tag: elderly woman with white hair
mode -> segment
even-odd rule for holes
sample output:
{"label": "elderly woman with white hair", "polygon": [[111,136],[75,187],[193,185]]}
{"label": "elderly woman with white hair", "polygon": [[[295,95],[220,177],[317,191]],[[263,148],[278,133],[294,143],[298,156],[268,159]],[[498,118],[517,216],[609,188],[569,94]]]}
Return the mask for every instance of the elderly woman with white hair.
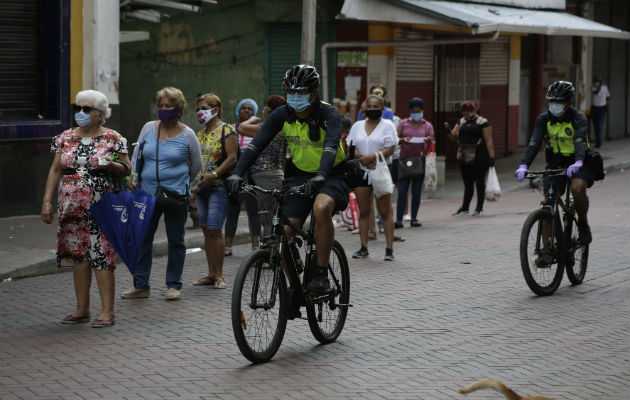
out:
{"label": "elderly woman with white hair", "polygon": [[86,90],[78,93],[75,102],[75,119],[78,127],[66,131],[53,138],[51,150],[55,155],[47,178],[40,219],[49,225],[53,220],[53,196],[57,190],[59,221],[57,237],[57,263],[59,267],[72,265],[73,269],[77,305],[75,311],[62,319],[60,323],[69,324],[88,322],[91,317],[89,304],[92,268],[94,270],[101,298],[102,306],[99,316],[92,321],[92,327],[97,328],[111,326],[115,324],[114,303],[116,253],[89,212],[90,207],[105,193],[112,190],[112,175],[125,176],[131,172],[126,139],[116,132],[103,126],[105,120],[111,113],[106,95],[98,91]]}

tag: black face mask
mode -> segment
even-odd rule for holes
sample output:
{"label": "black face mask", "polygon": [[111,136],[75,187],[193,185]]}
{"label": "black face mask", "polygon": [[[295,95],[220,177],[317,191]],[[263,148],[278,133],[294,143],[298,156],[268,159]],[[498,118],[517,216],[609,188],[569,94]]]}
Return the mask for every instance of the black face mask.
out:
{"label": "black face mask", "polygon": [[383,110],[366,110],[365,113],[366,117],[372,120],[378,120],[381,116],[383,112]]}

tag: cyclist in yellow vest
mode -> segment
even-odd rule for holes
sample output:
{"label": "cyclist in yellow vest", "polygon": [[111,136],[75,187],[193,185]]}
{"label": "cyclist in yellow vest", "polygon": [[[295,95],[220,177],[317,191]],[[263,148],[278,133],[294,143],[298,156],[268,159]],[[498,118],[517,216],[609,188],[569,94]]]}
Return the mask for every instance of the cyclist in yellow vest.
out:
{"label": "cyclist in yellow vest", "polygon": [[529,145],[521,164],[515,172],[517,179],[521,182],[527,174],[528,168],[536,156],[543,140],[545,142],[547,169],[562,168],[567,168],[566,177],[561,177],[552,183],[562,192],[565,185],[565,179],[571,179],[570,189],[573,196],[578,217],[579,238],[582,243],[587,244],[593,240],[587,219],[589,200],[586,192],[593,184],[596,178],[595,172],[584,164],[589,145],[587,135],[588,123],[585,115],[571,106],[571,101],[575,93],[573,83],[565,81],[556,81],[549,86],[546,96],[549,107],[548,112],[542,113],[537,117]]}
{"label": "cyclist in yellow vest", "polygon": [[295,65],[286,72],[283,83],[283,87],[287,94],[287,105],[276,108],[267,118],[257,135],[242,154],[231,176],[226,181],[230,193],[235,193],[239,191],[243,183],[242,173],[249,167],[280,130],[285,135],[291,158],[287,160],[283,188],[305,184],[307,193],[303,196],[293,196],[284,200],[282,207],[282,213],[298,226],[302,224],[312,208],[315,221],[315,239],[317,250],[317,267],[313,270],[311,281],[307,283],[307,290],[317,292],[327,291],[330,287],[327,274],[329,257],[334,235],[332,216],[334,212],[344,210],[348,204],[349,189],[347,179],[336,167],[344,161],[345,155],[340,143],[342,131],[341,114],[334,106],[322,102],[319,98],[319,75],[314,67],[306,65]]}

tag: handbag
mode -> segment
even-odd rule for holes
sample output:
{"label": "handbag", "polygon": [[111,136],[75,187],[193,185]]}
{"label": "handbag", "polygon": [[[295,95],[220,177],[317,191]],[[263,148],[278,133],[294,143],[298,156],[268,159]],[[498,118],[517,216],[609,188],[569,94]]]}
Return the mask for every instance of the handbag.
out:
{"label": "handbag", "polygon": [[400,158],[399,161],[400,166],[399,169],[399,178],[411,178],[419,176],[423,174],[425,169],[424,161],[424,157],[412,157],[410,158]]}
{"label": "handbag", "polygon": [[476,143],[470,144],[458,143],[457,154],[457,160],[462,164],[469,165],[474,163],[476,156],[476,150],[478,146],[481,142],[480,138]]}
{"label": "handbag", "polygon": [[394,186],[392,180],[384,155],[379,151],[376,155],[376,167],[372,170],[369,171],[369,177],[375,196],[379,198],[385,195],[393,193]]}
{"label": "handbag", "polygon": [[165,188],[160,185],[159,170],[159,153],[160,133],[161,123],[158,127],[158,134],[156,146],[156,172],[157,188],[155,196],[156,196],[156,204],[164,210],[172,211],[176,211],[185,206],[186,195],[180,195]]}

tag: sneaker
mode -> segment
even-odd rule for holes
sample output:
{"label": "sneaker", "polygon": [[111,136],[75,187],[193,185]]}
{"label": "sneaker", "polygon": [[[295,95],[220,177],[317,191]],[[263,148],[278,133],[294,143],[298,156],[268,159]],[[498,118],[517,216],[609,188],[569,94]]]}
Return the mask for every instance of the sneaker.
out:
{"label": "sneaker", "polygon": [[456,212],[451,215],[454,216],[459,216],[468,215],[470,214],[468,210],[464,210],[461,208],[456,211]]}
{"label": "sneaker", "polygon": [[305,290],[308,292],[312,292],[321,293],[326,291],[330,289],[330,284],[328,278],[328,268],[322,267],[317,266],[313,271],[309,282],[306,286]]}
{"label": "sneaker", "polygon": [[484,216],[485,214],[483,210],[476,210],[470,215],[475,216]]}
{"label": "sneaker", "polygon": [[403,228],[404,226],[402,222],[395,222],[394,224],[394,228],[396,229]]}
{"label": "sneaker", "polygon": [[149,298],[150,294],[150,289],[141,289],[133,287],[126,291],[121,294],[120,297],[124,299]]}
{"label": "sneaker", "polygon": [[166,296],[166,300],[168,301],[179,300],[180,298],[180,294],[181,290],[174,288],[169,288],[167,291]]}
{"label": "sneaker", "polygon": [[579,241],[584,245],[586,245],[592,242],[592,235],[588,223],[578,223]]}
{"label": "sneaker", "polygon": [[352,255],[352,258],[359,259],[367,258],[369,255],[369,253],[367,249],[363,247],[361,249],[356,252]]}
{"label": "sneaker", "polygon": [[226,246],[224,252],[224,256],[232,256],[232,248]]}
{"label": "sneaker", "polygon": [[405,214],[403,218],[403,221],[411,221],[411,217],[410,214]]}
{"label": "sneaker", "polygon": [[393,252],[393,249],[386,249],[386,254],[384,258],[385,261],[394,261],[395,259]]}
{"label": "sneaker", "polygon": [[413,227],[420,227],[423,225],[416,219],[415,219],[411,221],[410,226]]}

